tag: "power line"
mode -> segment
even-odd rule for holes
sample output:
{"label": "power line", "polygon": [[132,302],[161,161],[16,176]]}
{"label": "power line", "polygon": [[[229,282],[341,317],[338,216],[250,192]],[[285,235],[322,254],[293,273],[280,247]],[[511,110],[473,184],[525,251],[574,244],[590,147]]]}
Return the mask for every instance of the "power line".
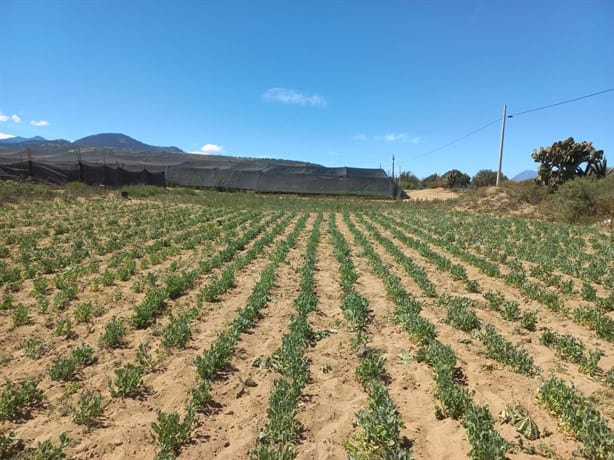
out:
{"label": "power line", "polygon": [[481,131],[502,120],[500,116],[498,119],[492,121],[485,125],[462,136],[453,140],[448,143],[444,145],[429,151],[413,157],[414,158],[419,158],[439,151],[444,149]]}
{"label": "power line", "polygon": [[534,112],[558,106],[569,103],[588,98],[614,91],[614,88],[611,88],[594,93],[574,98],[560,102],[543,106],[538,107],[524,111],[511,114],[506,117],[511,119],[512,117]]}
{"label": "power line", "polygon": [[[592,97],[614,91],[614,88],[610,88],[604,90],[586,95],[547,105],[538,107],[524,111],[514,113],[506,116],[510,118],[554,107]],[[480,132],[503,119],[501,117],[479,128],[472,131],[441,146],[413,157],[413,159],[420,158],[437,152],[444,149]]]}

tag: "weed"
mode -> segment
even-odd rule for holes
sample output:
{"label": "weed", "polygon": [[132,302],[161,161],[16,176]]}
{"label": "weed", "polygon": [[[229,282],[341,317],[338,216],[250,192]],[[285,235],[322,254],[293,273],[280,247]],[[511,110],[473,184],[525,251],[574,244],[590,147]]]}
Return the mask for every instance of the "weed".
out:
{"label": "weed", "polygon": [[12,312],[11,317],[12,329],[23,325],[28,324],[29,320],[28,309],[24,305],[20,303]]}
{"label": "weed", "polygon": [[143,377],[145,374],[145,368],[129,363],[121,368],[115,370],[116,378],[111,385],[111,392],[114,397],[136,397],[144,390]]}
{"label": "weed", "polygon": [[8,381],[3,386],[0,395],[0,420],[17,420],[23,418],[28,415],[31,410],[42,402],[43,396],[43,392],[38,387],[38,380],[25,380],[15,383]]}
{"label": "weed", "polygon": [[69,338],[73,337],[72,322],[68,319],[60,318],[56,323],[55,331],[55,335],[59,337],[61,336],[65,338]]}
{"label": "weed", "polygon": [[30,336],[22,341],[22,347],[24,355],[33,359],[37,359],[44,355],[48,351],[48,346],[45,341],[41,338],[37,336]]}
{"label": "weed", "polygon": [[85,302],[77,305],[74,310],[74,318],[77,323],[83,323],[90,322],[93,318],[102,314],[102,309],[97,303],[93,302]]}
{"label": "weed", "polygon": [[529,331],[535,331],[536,329],[538,319],[537,315],[537,311],[527,311],[523,312],[522,316],[520,321],[521,327]]}
{"label": "weed", "polygon": [[52,380],[68,381],[74,378],[78,366],[74,360],[70,358],[61,358],[54,361],[53,362],[49,371],[50,376]]}
{"label": "weed", "polygon": [[182,314],[176,317],[171,317],[168,324],[164,329],[162,335],[162,344],[168,348],[185,348],[185,347],[191,336],[189,321],[189,318],[187,314]]}
{"label": "weed", "polygon": [[187,413],[182,422],[180,415],[176,412],[168,413],[158,411],[157,415],[157,421],[151,424],[153,433],[152,437],[152,441],[157,443],[159,449],[155,459],[167,459],[173,455],[178,454],[181,448],[189,439],[196,422],[195,417],[195,409],[193,405],[188,405]]}
{"label": "weed", "polygon": [[85,425],[88,430],[99,425],[100,423],[100,418],[104,410],[103,399],[102,395],[98,392],[86,390],[80,396],[76,406],[73,410],[73,421],[78,424]]}
{"label": "weed", "polygon": [[115,317],[113,317],[105,326],[104,332],[100,339],[100,342],[103,347],[110,348],[117,348],[123,346],[124,342],[124,337],[126,333],[126,328],[122,320]]}

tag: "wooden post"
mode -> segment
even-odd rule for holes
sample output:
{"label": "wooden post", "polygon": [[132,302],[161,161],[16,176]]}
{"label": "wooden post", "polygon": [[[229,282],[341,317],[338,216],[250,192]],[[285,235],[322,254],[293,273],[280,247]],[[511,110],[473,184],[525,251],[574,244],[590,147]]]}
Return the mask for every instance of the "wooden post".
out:
{"label": "wooden post", "polygon": [[501,134],[500,144],[499,159],[497,175],[496,180],[496,186],[498,187],[500,183],[500,179],[502,167],[503,150],[504,144],[505,127],[506,119],[506,104],[504,104],[503,111],[502,125]]}

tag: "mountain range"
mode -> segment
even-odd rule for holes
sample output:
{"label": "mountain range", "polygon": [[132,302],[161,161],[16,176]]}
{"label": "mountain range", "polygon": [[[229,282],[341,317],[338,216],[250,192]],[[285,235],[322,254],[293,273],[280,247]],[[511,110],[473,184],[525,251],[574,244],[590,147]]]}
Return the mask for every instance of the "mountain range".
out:
{"label": "mountain range", "polygon": [[40,141],[44,142],[48,140],[40,136],[36,136],[31,138],[26,138],[18,136],[14,137],[0,140],[0,143],[5,144],[16,144],[26,142],[33,142]]}
{"label": "mountain range", "polygon": [[538,172],[531,170],[525,170],[512,177],[510,181],[519,182],[527,180],[532,179],[538,176]]}
{"label": "mountain range", "polygon": [[36,147],[44,144],[63,145],[69,144],[73,146],[87,148],[106,148],[144,152],[165,152],[184,153],[181,149],[173,146],[163,147],[149,145],[141,142],[129,136],[119,133],[102,133],[84,137],[73,142],[60,139],[54,140],[48,140],[42,137],[37,136],[30,138],[16,137],[0,140],[0,145],[5,145],[14,148]]}

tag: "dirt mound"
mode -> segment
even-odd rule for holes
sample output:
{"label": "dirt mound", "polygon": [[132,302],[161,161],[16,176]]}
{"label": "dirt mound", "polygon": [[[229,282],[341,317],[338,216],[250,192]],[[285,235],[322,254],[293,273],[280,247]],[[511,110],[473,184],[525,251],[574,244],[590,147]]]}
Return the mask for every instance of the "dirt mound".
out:
{"label": "dirt mound", "polygon": [[457,198],[461,195],[459,193],[448,189],[440,188],[431,188],[433,189],[411,190],[404,190],[409,195],[410,199],[415,200],[431,201],[438,200],[448,200]]}
{"label": "dirt mound", "polygon": [[477,190],[472,190],[463,194],[463,200],[454,208],[463,211],[499,214],[523,216],[528,217],[536,217],[538,214],[538,208],[534,205],[519,200],[513,196],[506,189],[494,187],[484,187]]}

